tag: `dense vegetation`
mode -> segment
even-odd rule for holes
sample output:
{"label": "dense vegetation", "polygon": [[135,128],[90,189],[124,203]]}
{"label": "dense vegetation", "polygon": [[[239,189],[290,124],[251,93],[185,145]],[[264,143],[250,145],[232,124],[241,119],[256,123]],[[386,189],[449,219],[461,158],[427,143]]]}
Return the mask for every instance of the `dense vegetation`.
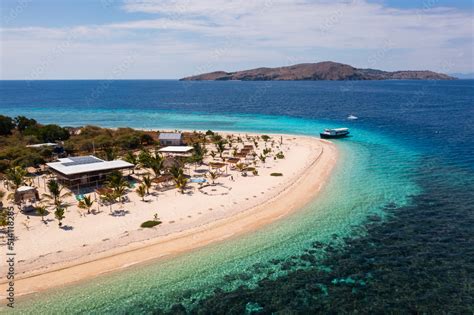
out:
{"label": "dense vegetation", "polygon": [[27,167],[36,167],[54,158],[53,151],[50,147],[36,148],[28,148],[27,145],[51,142],[61,144],[68,154],[95,154],[102,158],[110,160],[124,154],[129,150],[138,149],[155,144],[153,135],[148,132],[135,130],[128,128],[121,128],[114,130],[91,126],[80,128],[61,127],[53,124],[43,125],[32,119],[22,116],[13,118],[0,115],[0,174],[4,173],[8,168],[16,166]]}
{"label": "dense vegetation", "polygon": [[26,147],[27,145],[40,143],[61,141],[69,139],[69,131],[65,128],[55,125],[40,125],[36,120],[27,118],[23,116],[19,116],[15,118],[0,115],[0,173],[4,173],[9,167],[18,166],[26,167],[31,166],[37,166],[45,161],[52,156],[52,150],[49,148],[43,148],[39,149]]}

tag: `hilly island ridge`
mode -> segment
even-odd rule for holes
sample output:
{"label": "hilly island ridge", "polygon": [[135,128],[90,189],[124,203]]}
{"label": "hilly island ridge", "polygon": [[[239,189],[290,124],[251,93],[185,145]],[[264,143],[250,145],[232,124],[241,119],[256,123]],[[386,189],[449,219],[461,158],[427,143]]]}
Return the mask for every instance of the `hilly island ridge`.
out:
{"label": "hilly island ridge", "polygon": [[427,70],[417,71],[397,71],[391,72],[374,69],[362,69],[353,67],[349,65],[328,61],[316,63],[307,63],[275,68],[265,68],[265,67],[248,70],[232,72],[218,71],[186,77],[181,79],[183,81],[221,81],[230,80],[253,81],[274,81],[321,80],[425,80],[453,80],[457,78],[448,75]]}

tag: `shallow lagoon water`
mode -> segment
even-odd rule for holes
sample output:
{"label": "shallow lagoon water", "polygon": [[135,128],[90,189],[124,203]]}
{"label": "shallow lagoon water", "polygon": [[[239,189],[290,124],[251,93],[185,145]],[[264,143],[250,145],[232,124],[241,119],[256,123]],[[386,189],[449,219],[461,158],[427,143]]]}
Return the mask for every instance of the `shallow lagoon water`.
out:
{"label": "shallow lagoon water", "polygon": [[[315,241],[326,243],[334,240],[336,234],[339,238],[365,232],[354,228],[362,224],[369,215],[383,215],[383,207],[388,205],[397,206],[406,205],[419,188],[407,178],[400,176],[409,166],[397,163],[401,157],[414,154],[401,148],[390,142],[384,143],[382,137],[361,130],[360,134],[354,129],[354,137],[337,142],[340,152],[340,161],[330,181],[316,200],[305,208],[257,232],[184,255],[145,266],[135,267],[117,274],[103,277],[76,287],[31,297],[31,301],[19,303],[18,310],[39,310],[61,312],[72,309],[78,312],[88,312],[94,309],[97,313],[127,311],[137,311],[148,312],[158,307],[166,308],[180,302],[187,306],[211,293],[216,288],[231,290],[242,284],[255,285],[271,271],[272,277],[278,277],[296,268],[301,269],[299,265],[282,270],[280,265],[275,265],[270,262],[302,254]],[[275,132],[288,132],[298,126],[298,130],[319,130],[322,125],[296,119],[289,120],[264,118],[266,125],[272,124],[280,126]],[[263,131],[246,127],[245,131]],[[187,115],[187,124],[193,124]],[[234,274],[247,276],[233,276]]]}
{"label": "shallow lagoon water", "polygon": [[[83,101],[80,91],[89,90],[95,84],[80,82],[50,99],[51,91],[42,92],[50,106],[32,106],[34,98],[23,95],[15,105],[2,95],[0,104],[4,114],[25,114],[46,123],[51,122],[67,125],[97,124],[110,127],[126,126],[148,128],[234,130],[315,135],[324,127],[349,126],[354,136],[337,142],[341,157],[331,179],[313,203],[294,214],[251,234],[145,266],[135,267],[79,285],[28,297],[17,305],[18,313],[82,313],[148,313],[168,310],[211,313],[267,313],[288,309],[304,312],[353,311],[431,312],[438,305],[451,312],[472,312],[473,254],[473,198],[469,192],[473,187],[472,137],[467,136],[473,127],[467,123],[472,115],[472,81],[436,83],[428,82],[303,83],[236,83],[231,87],[222,83],[191,84],[184,88],[179,82],[151,83],[147,81],[139,88],[135,81],[127,92],[129,98],[115,96],[116,103],[112,105],[114,86],[88,107]],[[155,84],[170,91],[158,93],[156,102],[146,97],[137,100],[142,106],[135,106],[133,95],[139,89],[149,89]],[[455,136],[445,129],[455,122],[459,132]],[[362,119],[350,122],[343,119],[352,112]],[[59,86],[72,84],[60,82]]]}

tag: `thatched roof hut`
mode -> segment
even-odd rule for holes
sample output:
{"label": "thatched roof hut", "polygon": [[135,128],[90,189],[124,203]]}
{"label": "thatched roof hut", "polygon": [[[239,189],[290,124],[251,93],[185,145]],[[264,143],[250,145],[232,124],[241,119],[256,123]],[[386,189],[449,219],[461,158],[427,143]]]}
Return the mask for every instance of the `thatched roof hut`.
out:
{"label": "thatched roof hut", "polygon": [[21,186],[15,191],[14,195],[14,199],[15,203],[25,202],[26,201],[30,201],[34,202],[40,200],[38,191],[36,187],[28,186]]}

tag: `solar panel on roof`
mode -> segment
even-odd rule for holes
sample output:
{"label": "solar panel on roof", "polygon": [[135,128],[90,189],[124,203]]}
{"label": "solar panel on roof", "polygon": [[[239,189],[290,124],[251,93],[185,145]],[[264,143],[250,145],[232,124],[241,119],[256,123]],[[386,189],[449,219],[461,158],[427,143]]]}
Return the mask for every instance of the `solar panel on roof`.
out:
{"label": "solar panel on roof", "polygon": [[89,156],[84,156],[86,157],[72,157],[68,158],[73,162],[68,162],[62,163],[62,165],[67,166],[72,166],[88,164],[97,163],[103,162],[103,161],[97,158]]}

